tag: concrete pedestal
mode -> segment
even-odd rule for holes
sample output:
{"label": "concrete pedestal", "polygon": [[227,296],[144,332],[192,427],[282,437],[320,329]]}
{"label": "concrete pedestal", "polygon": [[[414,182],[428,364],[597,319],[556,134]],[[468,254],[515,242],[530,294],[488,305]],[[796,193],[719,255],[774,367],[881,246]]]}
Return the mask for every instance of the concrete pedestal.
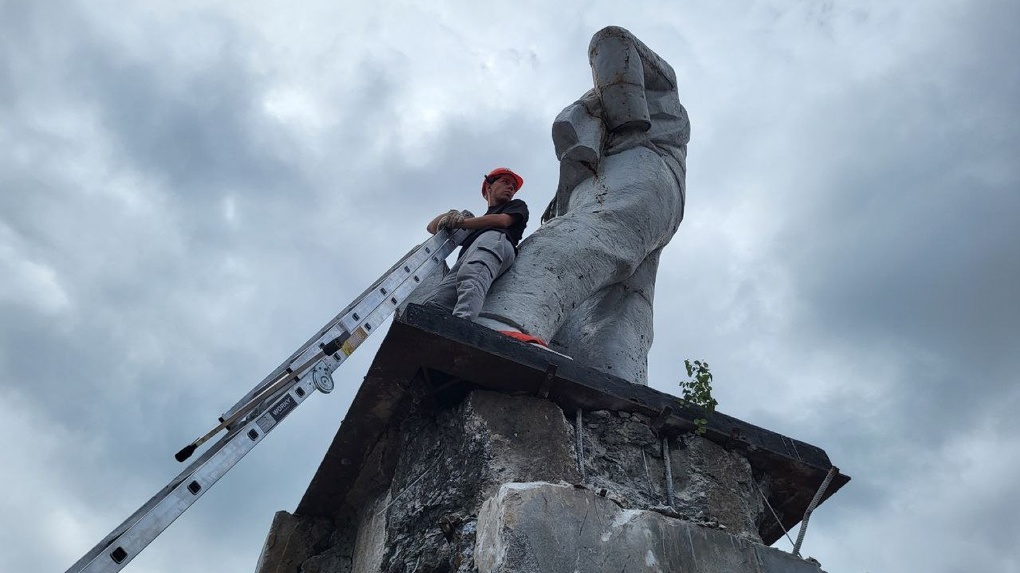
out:
{"label": "concrete pedestal", "polygon": [[[695,436],[675,397],[574,367],[562,357],[513,341],[483,328],[413,308],[395,323],[332,445],[295,514],[278,513],[259,562],[259,573],[584,572],[588,571],[810,573],[820,571],[818,565],[768,547],[781,528],[765,504],[768,499],[787,529],[796,523],[830,465],[823,451],[717,413],[705,437]],[[828,496],[849,480],[837,475]]]}

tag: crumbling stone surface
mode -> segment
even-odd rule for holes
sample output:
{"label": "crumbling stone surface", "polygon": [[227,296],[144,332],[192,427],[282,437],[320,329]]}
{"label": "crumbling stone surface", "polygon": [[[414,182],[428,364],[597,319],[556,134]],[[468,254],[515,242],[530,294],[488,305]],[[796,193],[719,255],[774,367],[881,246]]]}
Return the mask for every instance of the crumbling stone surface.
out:
{"label": "crumbling stone surface", "polygon": [[761,490],[768,488],[757,483],[747,459],[712,442],[694,435],[688,435],[671,443],[670,455],[672,472],[674,479],[674,508],[688,519],[706,525],[728,530],[730,534],[758,543],[762,541],[759,532],[759,524],[765,511]]}
{"label": "crumbling stone surface", "polygon": [[582,412],[584,463],[588,486],[597,491],[606,489],[606,495],[623,507],[630,509],[651,509],[703,525],[725,529],[734,535],[759,543],[758,523],[763,513],[763,506],[748,460],[710,441],[691,434],[669,441],[670,465],[673,482],[673,504],[668,504],[666,475],[661,440],[651,428],[648,418],[636,413],[602,411]]}
{"label": "crumbling stone surface", "polygon": [[402,430],[404,441],[390,491],[393,501],[387,511],[387,546],[381,570],[391,573],[404,571],[433,572],[472,571],[477,509],[485,498],[492,496],[501,484],[510,481],[578,479],[570,448],[569,427],[559,408],[550,402],[530,397],[512,397],[490,392],[473,392],[460,406],[444,411],[414,416],[405,421]]}
{"label": "crumbling stone surface", "polygon": [[[644,508],[666,505],[665,467],[663,461],[660,441],[652,430],[645,416],[623,412],[619,413],[601,410],[597,411],[582,412],[583,441],[583,459],[588,486],[596,490],[605,489],[611,498],[625,508]],[[576,427],[576,417],[572,421]]]}
{"label": "crumbling stone surface", "polygon": [[[630,555],[646,539],[631,531],[631,522],[644,524],[638,531],[659,543],[673,543],[681,521],[697,529],[715,529],[736,544],[759,544],[758,525],[764,508],[748,460],[710,441],[691,435],[669,440],[674,503],[669,506],[662,442],[646,416],[624,412],[600,411],[582,412],[584,478],[577,467],[575,412],[566,417],[559,407],[546,399],[476,390],[457,405],[441,408],[423,404],[401,424],[399,453],[389,487],[368,495],[355,515],[337,516],[335,522],[295,517],[282,511],[274,524],[258,571],[278,573],[472,573],[482,569],[483,558],[492,572],[517,570],[575,571],[570,569],[533,569],[553,562],[558,568],[565,557],[543,562],[540,553],[589,542],[589,536],[615,547],[610,553]],[[661,563],[681,563],[676,558],[651,552],[633,556],[634,562],[606,560],[618,571],[673,571]],[[600,571],[605,551],[582,545],[572,554],[582,571]],[[537,521],[529,488],[532,483],[562,514],[550,513],[547,522]],[[787,571],[783,569],[755,569],[742,562],[729,571]],[[518,517],[531,525],[518,527],[506,524]],[[546,550],[535,546],[541,536],[550,541]],[[687,531],[688,544],[701,542]],[[651,558],[655,563],[635,568]]]}
{"label": "crumbling stone surface", "polygon": [[385,513],[392,502],[390,491],[385,491],[372,503],[368,503],[359,515],[357,533],[354,546],[353,563],[355,567],[354,573],[367,572],[375,573],[380,571],[385,554],[386,538],[386,518]]}
{"label": "crumbling stone surface", "polygon": [[[294,572],[314,573],[317,569],[304,567],[305,563],[316,558],[317,554],[342,551],[344,545],[336,536],[336,530],[331,519],[298,517],[284,511],[280,511],[276,513],[257,565],[255,571]],[[328,569],[336,572],[349,571],[349,565],[347,569],[338,568]]]}
{"label": "crumbling stone surface", "polygon": [[[356,570],[353,568],[354,556],[355,538],[358,532],[355,522],[347,520],[333,529],[326,543],[316,545],[314,554],[305,559],[294,573],[350,573]],[[267,569],[261,571],[277,573],[275,569]],[[281,569],[280,573],[289,570]]]}
{"label": "crumbling stone surface", "polygon": [[624,509],[612,500],[587,489],[546,483],[517,483],[503,485],[496,495],[485,501],[479,513],[475,559],[479,573],[532,573],[590,571],[607,571],[625,573],[689,572],[696,573],[822,573],[817,564],[730,535],[722,531],[702,527],[650,511]]}
{"label": "crumbling stone surface", "polygon": [[557,159],[561,161],[561,175],[552,211],[556,215],[522,242],[516,262],[490,289],[481,314],[485,325],[496,330],[514,328],[547,341],[556,340],[565,353],[583,364],[634,383],[647,385],[647,355],[652,343],[652,302],[660,253],[678,229],[684,213],[687,145],[690,135],[689,118],[679,98],[675,72],[667,62],[627,30],[612,25],[593,34],[588,53],[594,84],[590,90],[556,116],[552,133]]}

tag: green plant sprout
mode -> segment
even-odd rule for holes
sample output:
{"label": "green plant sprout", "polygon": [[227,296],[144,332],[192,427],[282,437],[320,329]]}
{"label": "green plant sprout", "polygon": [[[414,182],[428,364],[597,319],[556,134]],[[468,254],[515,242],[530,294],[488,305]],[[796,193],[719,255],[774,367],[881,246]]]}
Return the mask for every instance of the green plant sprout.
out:
{"label": "green plant sprout", "polygon": [[702,415],[693,420],[696,435],[703,435],[707,429],[708,417],[714,412],[718,402],[713,398],[711,385],[712,377],[708,363],[702,360],[691,361],[684,359],[688,380],[683,380],[679,383],[681,394],[680,401],[683,406],[689,406],[699,408]]}

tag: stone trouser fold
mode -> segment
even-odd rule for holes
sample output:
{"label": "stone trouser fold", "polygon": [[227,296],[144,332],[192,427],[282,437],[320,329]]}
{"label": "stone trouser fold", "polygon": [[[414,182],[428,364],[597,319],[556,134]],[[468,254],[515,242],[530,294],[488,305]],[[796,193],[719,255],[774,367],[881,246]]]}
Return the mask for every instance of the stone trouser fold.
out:
{"label": "stone trouser fold", "polygon": [[[651,305],[659,253],[678,229],[683,212],[683,200],[677,179],[656,152],[644,147],[637,147],[605,158],[599,176],[587,179],[573,190],[567,212],[539,228],[523,244],[516,263],[490,291],[481,315],[548,341],[562,338],[571,355],[590,365],[634,382],[644,383],[647,351],[651,344]],[[598,328],[592,328],[592,320],[599,321]],[[627,356],[612,356],[623,351]]]}
{"label": "stone trouser fold", "polygon": [[685,197],[686,148],[690,135],[690,122],[679,98],[674,70],[663,59],[623,28],[608,27],[594,34],[588,51],[595,87],[556,117],[552,135],[561,170],[555,201],[549,210],[556,216],[522,242],[517,262],[504,277],[493,285],[478,321],[495,330],[515,329],[550,342],[550,347],[571,356],[586,365],[636,383],[647,384],[647,354],[652,342],[652,305],[655,277],[661,250],[669,241],[682,221]]}

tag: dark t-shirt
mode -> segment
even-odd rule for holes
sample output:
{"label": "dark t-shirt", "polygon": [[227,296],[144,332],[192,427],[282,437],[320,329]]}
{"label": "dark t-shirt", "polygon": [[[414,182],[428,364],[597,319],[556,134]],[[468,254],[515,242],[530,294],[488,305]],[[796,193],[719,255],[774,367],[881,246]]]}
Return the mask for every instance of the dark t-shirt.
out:
{"label": "dark t-shirt", "polygon": [[464,242],[459,256],[466,252],[468,248],[480,234],[488,230],[496,230],[505,233],[514,247],[516,249],[522,237],[529,218],[529,213],[527,205],[523,200],[517,199],[513,199],[504,205],[489,207],[485,214],[507,214],[511,216],[514,221],[511,226],[505,229],[490,227],[473,231]]}

